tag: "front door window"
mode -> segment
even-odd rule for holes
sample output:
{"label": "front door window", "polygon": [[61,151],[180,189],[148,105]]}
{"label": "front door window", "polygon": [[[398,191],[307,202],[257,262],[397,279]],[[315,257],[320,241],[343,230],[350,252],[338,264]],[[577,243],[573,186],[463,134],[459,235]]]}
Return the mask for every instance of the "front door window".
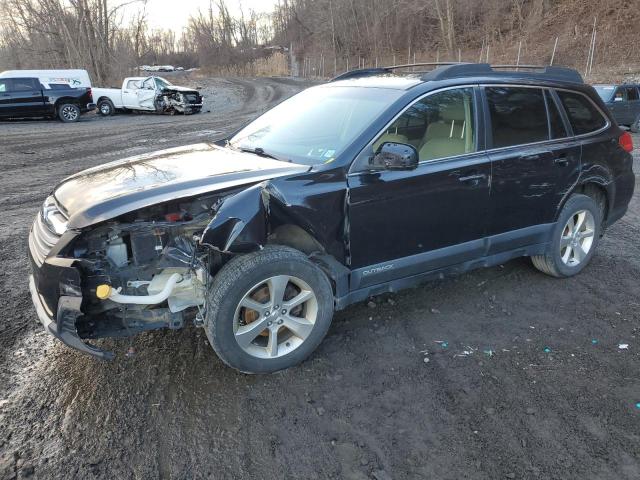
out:
{"label": "front door window", "polygon": [[415,103],[402,114],[374,143],[374,152],[385,142],[393,142],[413,145],[418,151],[420,161],[424,161],[467,154],[476,151],[476,133],[474,115],[473,88],[463,88],[442,91],[426,97]]}

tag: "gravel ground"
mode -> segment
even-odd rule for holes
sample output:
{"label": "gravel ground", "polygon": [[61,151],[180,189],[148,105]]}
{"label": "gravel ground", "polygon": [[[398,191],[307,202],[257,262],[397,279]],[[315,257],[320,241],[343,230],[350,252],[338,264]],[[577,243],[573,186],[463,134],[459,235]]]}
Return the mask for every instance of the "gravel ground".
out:
{"label": "gravel ground", "polygon": [[[102,345],[122,354],[107,364],[67,349],[44,334],[37,325],[27,289],[27,235],[32,218],[55,182],[75,171],[129,155],[221,137],[271,105],[305,87],[302,83],[284,79],[192,80],[204,88],[208,113],[190,116],[120,115],[105,119],[89,114],[72,126],[50,121],[1,122],[0,155],[3,177],[0,204],[4,220],[0,224],[0,290],[5,308],[0,320],[0,478],[237,479],[326,478],[355,479],[539,479],[640,479],[640,330],[640,201],[637,193],[626,216],[607,232],[590,266],[574,279],[558,280],[543,276],[525,258],[353,306],[337,314],[328,336],[312,358],[297,368],[269,376],[244,376],[224,366],[211,349],[202,330],[190,327],[178,332],[158,331],[123,340],[103,340]],[[132,358],[121,355],[131,346],[137,351]]]}

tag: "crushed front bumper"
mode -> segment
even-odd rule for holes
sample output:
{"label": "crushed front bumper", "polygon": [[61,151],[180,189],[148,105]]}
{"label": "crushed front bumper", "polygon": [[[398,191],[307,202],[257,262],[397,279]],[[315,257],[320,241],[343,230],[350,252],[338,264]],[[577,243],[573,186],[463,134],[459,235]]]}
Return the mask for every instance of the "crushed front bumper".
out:
{"label": "crushed front bumper", "polygon": [[34,276],[30,274],[29,279],[29,288],[32,299],[39,321],[43,326],[46,332],[64,343],[65,345],[103,360],[110,360],[114,358],[114,354],[111,352],[104,351],[82,341],[77,333],[75,325],[76,320],[82,313],[80,309],[82,297],[72,296],[60,296],[58,300],[56,320],[50,316],[36,287]]}

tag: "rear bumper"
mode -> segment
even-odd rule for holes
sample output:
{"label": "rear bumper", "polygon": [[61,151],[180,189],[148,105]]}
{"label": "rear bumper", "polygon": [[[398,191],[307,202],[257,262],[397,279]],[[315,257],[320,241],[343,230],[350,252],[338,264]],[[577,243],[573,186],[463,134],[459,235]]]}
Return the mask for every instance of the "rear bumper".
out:
{"label": "rear bumper", "polygon": [[86,104],[85,108],[81,109],[82,112],[86,112],[91,111],[96,109],[96,104],[94,103],[90,103]]}
{"label": "rear bumper", "polygon": [[608,213],[605,227],[608,227],[623,217],[627,211],[635,189],[635,184],[636,178],[634,172],[630,170],[616,177],[614,181],[615,188],[614,201]]}
{"label": "rear bumper", "polygon": [[113,353],[104,351],[82,341],[77,333],[75,324],[78,317],[82,314],[81,309],[82,297],[76,296],[59,296],[57,303],[57,310],[55,318],[48,312],[49,308],[43,302],[43,298],[38,291],[34,275],[29,275],[29,288],[31,296],[36,312],[39,323],[43,326],[45,332],[55,337],[69,347],[103,360],[110,360],[115,357]]}

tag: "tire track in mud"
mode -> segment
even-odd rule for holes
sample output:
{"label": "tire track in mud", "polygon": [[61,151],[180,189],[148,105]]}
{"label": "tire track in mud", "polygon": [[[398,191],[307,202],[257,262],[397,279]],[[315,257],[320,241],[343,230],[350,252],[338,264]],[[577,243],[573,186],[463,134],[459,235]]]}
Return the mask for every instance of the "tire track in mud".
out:
{"label": "tire track in mud", "polygon": [[[0,159],[6,172],[33,167],[79,161],[83,164],[98,164],[111,157],[118,157],[167,147],[220,138],[223,134],[231,131],[279,101],[304,88],[303,84],[292,85],[269,79],[258,79],[252,80],[240,79],[233,83],[227,80],[215,82],[222,88],[229,83],[234,85],[233,92],[236,97],[232,107],[225,105],[211,105],[211,112],[187,116],[164,116],[123,114],[105,119],[91,113],[86,116],[87,120],[78,124],[49,126],[50,121],[37,121],[23,122],[19,125],[11,125],[11,131],[3,135],[3,147],[0,153]],[[37,132],[41,124],[50,131],[44,133]],[[205,133],[212,130],[220,133],[211,135]],[[224,108],[223,113],[217,113],[217,107]],[[29,134],[29,141],[25,141],[25,134]],[[4,125],[0,122],[0,132]]]}

